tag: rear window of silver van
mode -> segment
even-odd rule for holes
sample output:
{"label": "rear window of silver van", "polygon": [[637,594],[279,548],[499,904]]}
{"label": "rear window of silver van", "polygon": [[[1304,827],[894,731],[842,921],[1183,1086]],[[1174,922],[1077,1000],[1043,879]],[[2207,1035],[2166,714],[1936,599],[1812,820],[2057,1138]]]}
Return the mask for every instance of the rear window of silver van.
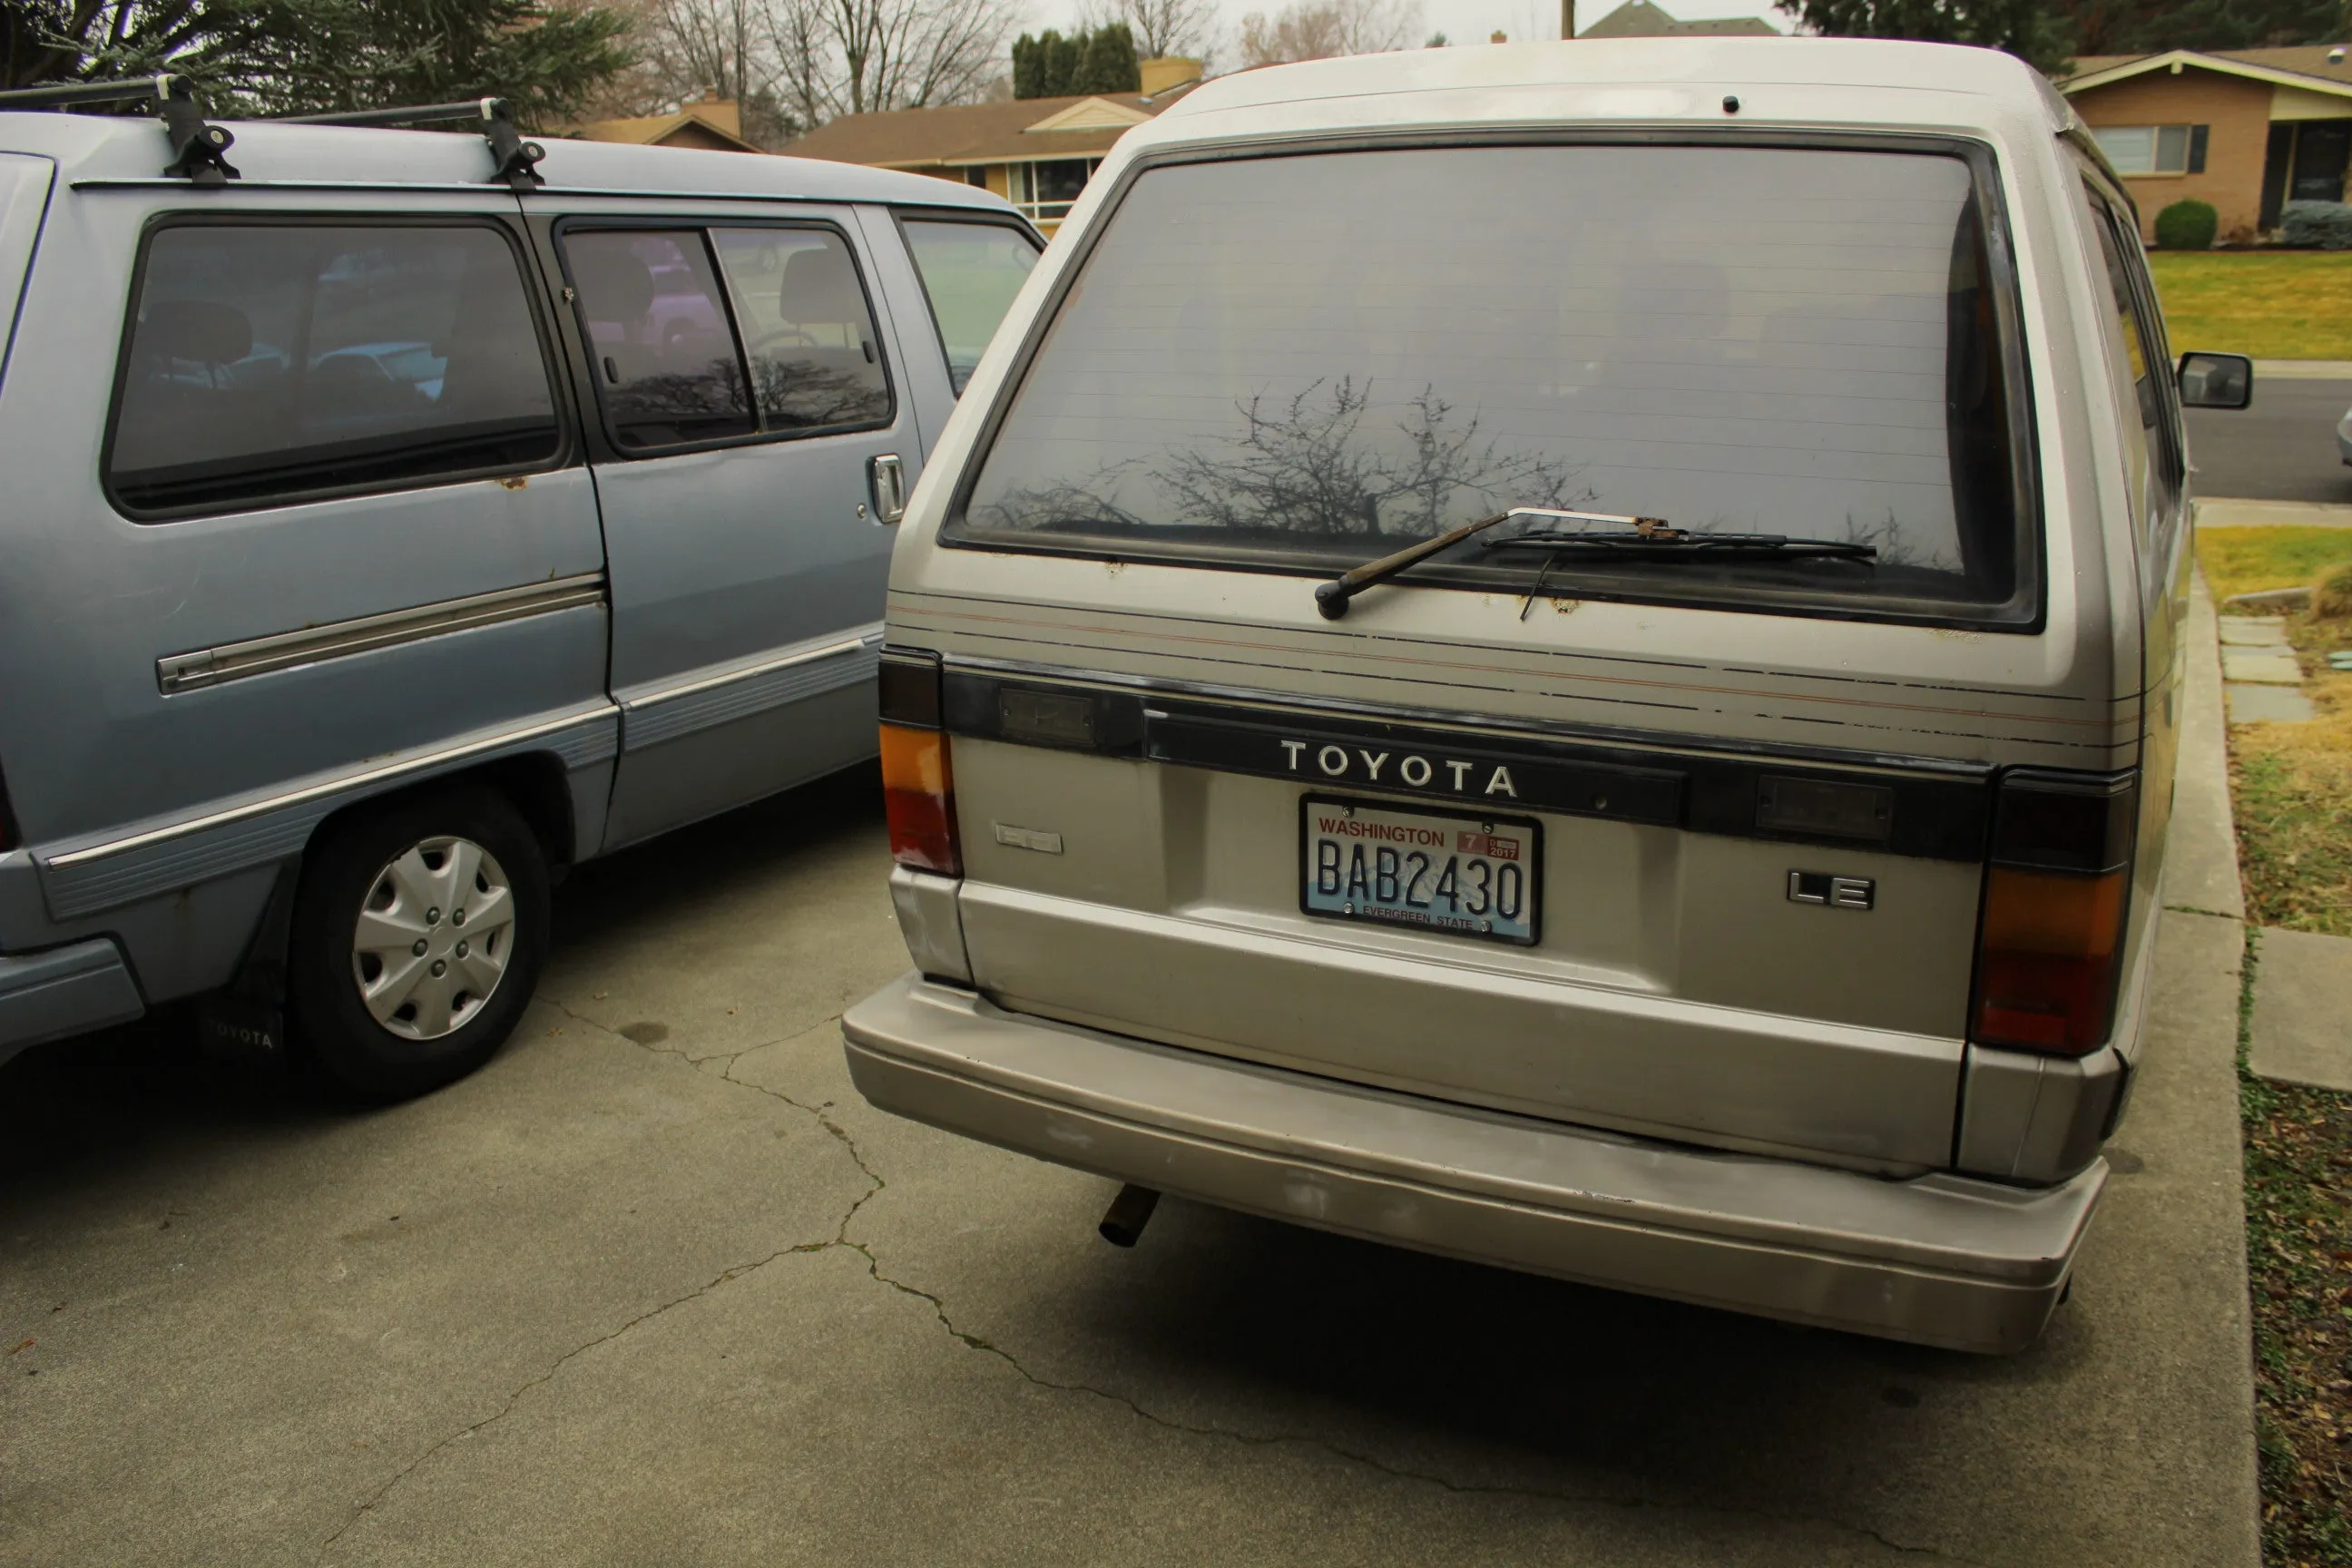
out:
{"label": "rear window of silver van", "polygon": [[1954,145],[1886,147],[1607,143],[1390,147],[1148,166],[1116,200],[1030,359],[944,537],[948,542],[1305,574],[1332,573],[1516,504],[1658,518],[1682,529],[1868,543],[1874,558],[1681,553],[1622,564],[1466,542],[1415,572],[1412,583],[1545,590],[1551,594],[2017,627],[2039,619],[2040,584],[2013,290],[1989,158]]}

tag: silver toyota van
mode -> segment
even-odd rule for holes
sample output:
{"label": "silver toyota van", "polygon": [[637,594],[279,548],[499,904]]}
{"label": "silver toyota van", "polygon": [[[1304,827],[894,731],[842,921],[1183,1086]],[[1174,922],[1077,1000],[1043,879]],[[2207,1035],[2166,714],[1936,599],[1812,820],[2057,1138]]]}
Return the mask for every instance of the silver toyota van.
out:
{"label": "silver toyota van", "polygon": [[845,1016],[849,1068],[877,1107],[1127,1183],[1105,1233],[1127,1240],[1160,1191],[1356,1236],[1784,1319],[1990,1352],[2033,1341],[2069,1281],[2143,1037],[2179,713],[2189,540],[2181,405],[2243,406],[2252,367],[2221,353],[2171,362],[2128,197],[2060,97],[2018,60],[1983,50],[1895,43],[1711,37],[1440,49],[1246,72],[1213,82],[1121,141],[1006,319],[913,497],[892,561],[881,685],[895,900],[916,970]]}
{"label": "silver toyota van", "polygon": [[[0,1056],[205,992],[215,1034],[272,1048],[290,1001],[296,1033],[355,1089],[387,1096],[429,1089],[487,1058],[527,1004],[548,939],[548,880],[561,868],[873,756],[877,651],[888,552],[904,494],[1041,245],[1033,229],[987,193],[921,176],[756,155],[523,140],[491,102],[394,112],[446,131],[209,122],[170,81],[0,94]],[[160,115],[60,112],[145,92]]]}

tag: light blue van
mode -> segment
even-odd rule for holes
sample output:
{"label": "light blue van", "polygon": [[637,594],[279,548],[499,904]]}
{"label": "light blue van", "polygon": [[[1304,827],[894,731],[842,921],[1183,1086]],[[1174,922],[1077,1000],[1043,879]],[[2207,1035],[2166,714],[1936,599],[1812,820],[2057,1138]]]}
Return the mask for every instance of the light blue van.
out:
{"label": "light blue van", "polygon": [[284,1013],[337,1077],[372,1096],[418,1093],[478,1066],[516,1024],[547,951],[551,872],[869,758],[876,749],[875,676],[887,558],[907,489],[1042,242],[1006,204],[981,190],[917,175],[785,158],[520,139],[492,105],[467,106],[481,134],[205,121],[166,87],[155,118],[25,111],[0,97],[0,1056],[207,992],[206,1027],[274,1049]]}

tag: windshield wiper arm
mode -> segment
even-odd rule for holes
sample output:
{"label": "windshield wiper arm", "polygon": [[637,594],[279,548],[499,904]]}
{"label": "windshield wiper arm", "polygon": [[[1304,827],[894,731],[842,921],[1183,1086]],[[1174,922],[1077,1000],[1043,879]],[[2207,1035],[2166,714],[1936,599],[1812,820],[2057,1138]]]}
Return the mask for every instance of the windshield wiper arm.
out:
{"label": "windshield wiper arm", "polygon": [[1528,518],[1557,521],[1594,522],[1627,525],[1633,532],[1599,537],[1646,537],[1675,532],[1664,520],[1520,506],[1480,519],[1351,569],[1336,579],[1318,584],[1314,595],[1318,612],[1325,619],[1337,620],[1346,616],[1349,601],[1358,594],[1493,526],[1515,519]]}
{"label": "windshield wiper arm", "polygon": [[1559,553],[1581,552],[1619,559],[1698,561],[1727,556],[1799,556],[1858,560],[1874,563],[1877,547],[1864,543],[1759,533],[1703,533],[1685,530],[1660,529],[1632,531],[1536,531],[1483,542],[1486,549],[1528,548]]}

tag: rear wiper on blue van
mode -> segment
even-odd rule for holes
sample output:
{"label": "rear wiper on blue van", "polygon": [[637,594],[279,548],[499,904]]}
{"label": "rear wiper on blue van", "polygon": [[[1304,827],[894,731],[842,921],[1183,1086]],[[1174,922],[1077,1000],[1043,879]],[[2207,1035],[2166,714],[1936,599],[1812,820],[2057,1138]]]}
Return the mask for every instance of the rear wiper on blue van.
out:
{"label": "rear wiper on blue van", "polygon": [[1712,533],[1661,527],[1621,531],[1535,531],[1483,542],[1486,549],[1539,549],[1557,553],[1578,552],[1603,554],[1616,560],[1650,559],[1683,562],[1742,555],[1811,556],[1874,562],[1877,547],[1864,543],[1760,533]]}
{"label": "rear wiper on blue van", "polygon": [[1325,619],[1337,620],[1346,616],[1349,600],[1358,594],[1493,526],[1515,519],[1535,519],[1546,521],[1618,524],[1631,531],[1626,536],[1650,537],[1676,531],[1663,519],[1528,507],[1520,507],[1483,518],[1351,569],[1336,579],[1317,585],[1314,595],[1318,612]]}

